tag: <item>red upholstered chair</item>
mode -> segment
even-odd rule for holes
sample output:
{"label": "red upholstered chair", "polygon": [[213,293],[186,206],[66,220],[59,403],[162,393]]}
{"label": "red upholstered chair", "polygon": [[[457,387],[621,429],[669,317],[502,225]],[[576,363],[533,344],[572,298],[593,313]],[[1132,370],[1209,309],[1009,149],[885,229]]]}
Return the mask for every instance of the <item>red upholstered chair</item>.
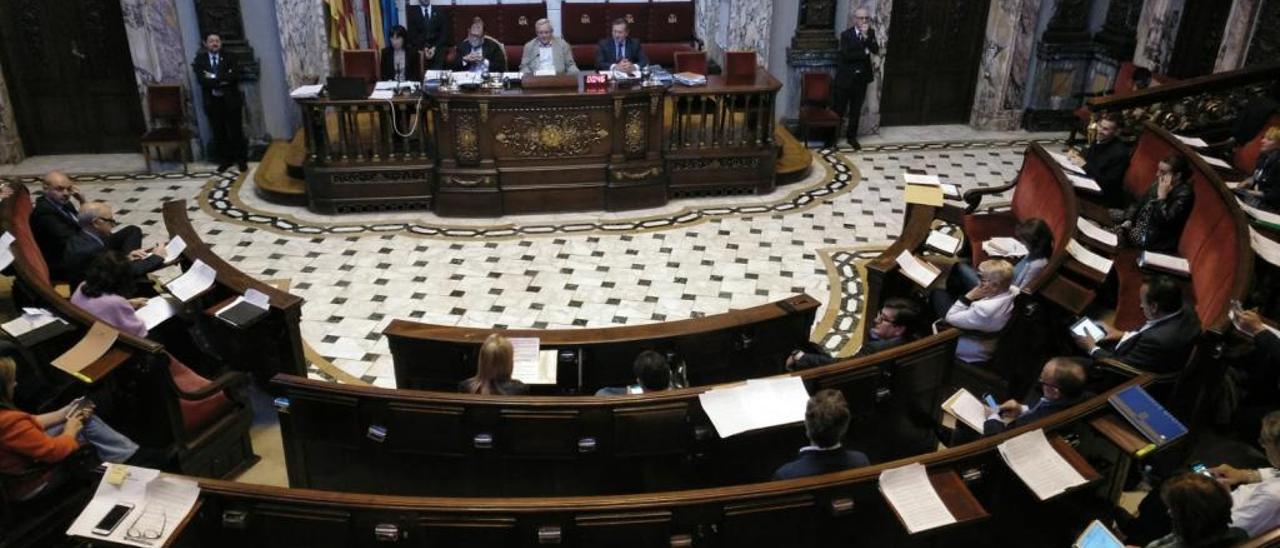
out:
{"label": "red upholstered chair", "polygon": [[513,44],[509,43],[503,47],[506,55],[508,71],[515,72],[520,70],[520,63],[522,62],[523,52],[523,41],[518,44]]}
{"label": "red upholstered chair", "polygon": [[832,88],[832,78],[830,74],[825,72],[806,72],[802,74],[801,87],[801,102],[799,110],[799,127],[801,140],[807,148],[811,130],[818,128],[832,131],[831,140],[833,141],[841,123],[841,117],[831,108]]}
{"label": "red upholstered chair", "polygon": [[642,44],[642,48],[651,65],[656,65],[664,67],[674,67],[675,63],[675,56],[679,53],[686,53],[697,52],[696,48],[690,43],[676,42],[646,42]]}
{"label": "red upholstered chair", "polygon": [[757,56],[755,50],[748,50],[744,51],[725,51],[725,64],[724,73],[726,80],[732,83],[751,83],[755,81],[757,68]]}
{"label": "red upholstered chair", "polygon": [[674,55],[674,73],[689,72],[706,75],[708,70],[708,66],[707,53],[699,51],[697,52],[676,52]]}
{"label": "red upholstered chair", "polygon": [[1276,113],[1271,116],[1258,133],[1251,140],[1236,148],[1233,153],[1232,160],[1234,167],[1238,170],[1244,173],[1252,173],[1256,166],[1258,155],[1259,157],[1262,138],[1268,128],[1280,126],[1280,113]]}
{"label": "red upholstered chair", "polygon": [[379,61],[379,51],[371,49],[363,50],[345,50],[341,52],[342,75],[346,77],[359,77],[371,84],[378,81],[380,68]]}
{"label": "red upholstered chair", "polygon": [[571,49],[574,61],[580,70],[585,71],[595,71],[596,56],[598,48],[596,44],[580,44],[576,45],[572,45]]}
{"label": "red upholstered chair", "polygon": [[142,148],[148,172],[151,172],[151,151],[153,147],[176,146],[179,152],[185,174],[188,170],[188,160],[191,135],[186,123],[182,85],[147,85],[147,109],[151,119],[150,128],[140,137],[140,144]]}

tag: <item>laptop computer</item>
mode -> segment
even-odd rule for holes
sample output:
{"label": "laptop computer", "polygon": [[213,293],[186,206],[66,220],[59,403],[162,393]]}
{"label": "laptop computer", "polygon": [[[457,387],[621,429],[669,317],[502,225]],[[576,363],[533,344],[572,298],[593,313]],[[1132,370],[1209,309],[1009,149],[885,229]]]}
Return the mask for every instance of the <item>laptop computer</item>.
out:
{"label": "laptop computer", "polygon": [[366,83],[364,79],[359,77],[328,77],[326,81],[326,92],[329,99],[334,100],[353,100],[364,99],[368,97],[368,91]]}

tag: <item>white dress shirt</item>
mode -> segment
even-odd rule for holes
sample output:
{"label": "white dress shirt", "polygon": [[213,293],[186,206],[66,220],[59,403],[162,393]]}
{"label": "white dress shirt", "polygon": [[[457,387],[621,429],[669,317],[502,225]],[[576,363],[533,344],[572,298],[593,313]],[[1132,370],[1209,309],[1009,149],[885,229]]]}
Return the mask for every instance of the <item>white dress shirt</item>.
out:
{"label": "white dress shirt", "polygon": [[554,42],[545,44],[538,42],[538,59],[535,68],[535,73],[542,73],[548,71],[553,73],[557,72],[554,62]]}
{"label": "white dress shirt", "polygon": [[1258,469],[1262,481],[1259,483],[1240,485],[1232,492],[1232,525],[1246,530],[1251,538],[1256,537],[1280,525],[1280,475],[1275,468]]}
{"label": "white dress shirt", "polygon": [[[1006,292],[969,303],[963,298],[955,302],[946,315],[945,320],[947,324],[963,330],[994,334],[1002,330],[1012,316],[1015,298],[1020,290],[1017,286],[1011,286]],[[962,335],[957,342],[956,358],[968,363],[982,362],[990,359],[995,349],[996,340],[994,336],[982,337]]]}

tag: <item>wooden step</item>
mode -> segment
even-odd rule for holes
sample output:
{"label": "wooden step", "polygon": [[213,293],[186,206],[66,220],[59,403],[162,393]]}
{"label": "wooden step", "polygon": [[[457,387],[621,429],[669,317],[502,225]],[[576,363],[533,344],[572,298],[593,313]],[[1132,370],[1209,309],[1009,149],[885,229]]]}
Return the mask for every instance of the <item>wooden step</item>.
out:
{"label": "wooden step", "polygon": [[776,163],[776,180],[779,185],[800,181],[809,175],[812,168],[813,156],[807,148],[782,125],[778,124],[775,131],[775,142],[781,147],[781,153]]}
{"label": "wooden step", "polygon": [[[300,176],[305,150],[301,130],[292,141],[277,140],[270,144],[254,175],[254,188],[258,195],[269,202],[295,206],[306,204],[306,183]],[[293,176],[294,169],[291,163],[297,161],[297,177]]]}

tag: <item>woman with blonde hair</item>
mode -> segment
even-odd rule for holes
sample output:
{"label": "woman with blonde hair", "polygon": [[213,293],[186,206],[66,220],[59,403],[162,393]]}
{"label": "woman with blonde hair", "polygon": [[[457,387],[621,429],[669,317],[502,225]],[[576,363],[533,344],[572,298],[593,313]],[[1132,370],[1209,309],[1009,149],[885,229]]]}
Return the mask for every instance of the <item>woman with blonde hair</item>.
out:
{"label": "woman with blonde hair", "polygon": [[[17,365],[10,355],[0,355],[0,471],[10,474],[20,474],[35,464],[47,464],[61,462],[84,444],[91,445],[102,460],[108,462],[129,462],[135,464],[139,457],[151,458],[155,452],[144,451],[133,441],[113,429],[95,415],[93,402],[82,398],[53,411],[39,415],[33,415],[17,409],[12,400],[17,380]],[[52,469],[47,473],[7,486],[8,496],[16,500],[24,500],[34,497],[58,479]]]}
{"label": "woman with blonde hair", "polygon": [[1280,126],[1273,126],[1264,130],[1260,151],[1254,171],[1250,176],[1237,187],[1236,191],[1249,205],[1273,211],[1280,211]]}
{"label": "woman with blonde hair", "polygon": [[481,346],[478,357],[476,375],[461,382],[458,391],[465,393],[491,395],[528,395],[528,387],[520,381],[511,378],[514,364],[514,352],[512,344],[507,338],[495,333],[490,335]]}

